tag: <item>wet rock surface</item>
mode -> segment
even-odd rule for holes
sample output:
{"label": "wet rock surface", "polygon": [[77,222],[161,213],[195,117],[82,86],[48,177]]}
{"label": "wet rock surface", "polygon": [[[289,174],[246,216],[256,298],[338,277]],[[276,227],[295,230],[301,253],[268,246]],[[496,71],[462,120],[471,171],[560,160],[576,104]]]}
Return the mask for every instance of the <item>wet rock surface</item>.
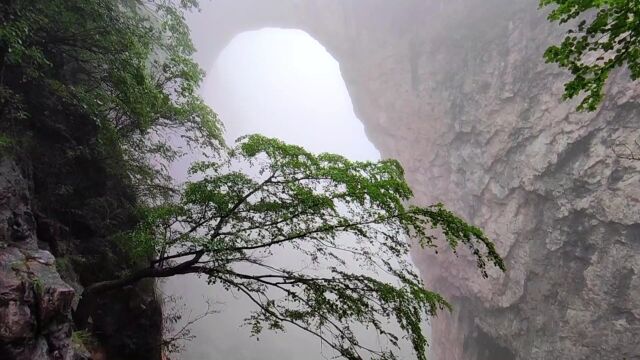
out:
{"label": "wet rock surface", "polygon": [[60,278],[55,265],[55,259],[51,253],[37,248],[37,243],[34,217],[30,210],[30,199],[27,187],[29,182],[24,179],[15,163],[4,159],[0,164],[0,195],[2,202],[0,209],[0,247],[0,358],[22,360],[62,360],[73,359],[74,353],[71,344],[72,327],[71,312],[75,291]]}
{"label": "wet rock surface", "polygon": [[[77,157],[72,149],[90,149],[96,136],[93,122],[81,116],[75,117],[73,113],[42,114],[32,110],[33,123],[38,125],[43,116],[65,128],[73,139],[58,138],[40,126],[31,142],[37,145],[27,151],[0,157],[0,332],[0,360],[85,358],[121,360],[126,359],[161,359],[162,309],[156,293],[154,281],[145,281],[135,286],[106,294],[99,299],[96,311],[90,314],[90,327],[85,334],[74,333],[70,311],[77,306],[84,287],[98,281],[111,280],[137,266],[111,236],[133,226],[136,221],[132,211],[135,199],[127,185],[116,175],[109,172],[99,154],[92,157],[82,151]],[[103,204],[119,214],[106,224]],[[91,355],[83,347],[84,337],[87,342]]]}

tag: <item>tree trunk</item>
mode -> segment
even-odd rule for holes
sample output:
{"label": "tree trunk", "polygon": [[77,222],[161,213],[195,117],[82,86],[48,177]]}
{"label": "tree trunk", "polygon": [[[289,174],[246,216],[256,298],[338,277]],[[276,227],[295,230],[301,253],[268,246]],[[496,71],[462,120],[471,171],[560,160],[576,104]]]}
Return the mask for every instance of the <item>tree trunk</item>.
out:
{"label": "tree trunk", "polygon": [[171,267],[165,268],[148,267],[137,271],[123,278],[99,282],[86,287],[82,293],[77,307],[73,315],[74,322],[78,330],[82,330],[87,329],[89,319],[94,310],[97,303],[98,296],[103,293],[119,289],[136,284],[143,279],[152,278],[164,278],[178,275],[201,272],[202,268],[196,265],[205,253],[199,251],[192,259]]}

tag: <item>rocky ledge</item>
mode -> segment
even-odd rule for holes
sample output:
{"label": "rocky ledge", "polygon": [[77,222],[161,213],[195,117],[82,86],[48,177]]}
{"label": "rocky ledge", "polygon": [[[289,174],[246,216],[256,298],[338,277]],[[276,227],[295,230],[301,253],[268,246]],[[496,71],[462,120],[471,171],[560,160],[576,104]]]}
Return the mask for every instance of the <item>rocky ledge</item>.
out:
{"label": "rocky ledge", "polygon": [[55,259],[49,252],[40,250],[27,250],[10,246],[0,250],[0,354],[2,358],[21,360],[60,360],[73,359],[73,350],[71,344],[72,325],[70,314],[75,291],[61,279],[55,268]]}

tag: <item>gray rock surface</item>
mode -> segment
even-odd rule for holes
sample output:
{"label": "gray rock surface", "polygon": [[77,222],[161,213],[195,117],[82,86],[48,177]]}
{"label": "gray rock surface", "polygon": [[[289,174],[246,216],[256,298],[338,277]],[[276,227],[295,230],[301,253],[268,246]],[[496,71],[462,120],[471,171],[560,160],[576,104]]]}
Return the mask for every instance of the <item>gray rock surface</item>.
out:
{"label": "gray rock surface", "polygon": [[206,69],[235,34],[268,26],[301,29],[314,36],[338,61],[357,114],[365,125],[369,137],[385,156],[401,160],[420,203],[441,202],[483,228],[494,240],[507,261],[508,273],[491,272],[489,280],[482,278],[464,252],[456,256],[414,250],[414,258],[429,285],[442,292],[454,303],[456,311],[433,320],[433,358],[439,360],[640,359],[640,162],[620,158],[621,144],[632,144],[640,135],[640,86],[629,82],[625,71],[615,73],[609,84],[607,100],[599,111],[587,114],[575,113],[575,103],[560,103],[566,74],[541,60],[544,49],[561,35],[560,29],[547,23],[534,0],[430,0],[426,1],[340,0],[222,0],[206,5],[202,13],[191,18],[200,61]]}
{"label": "gray rock surface", "polygon": [[74,352],[71,344],[72,324],[70,314],[75,291],[61,279],[56,269],[54,257],[49,251],[38,250],[34,217],[30,210],[29,181],[24,178],[14,162],[4,159],[0,163],[0,359],[14,360],[73,360]]}

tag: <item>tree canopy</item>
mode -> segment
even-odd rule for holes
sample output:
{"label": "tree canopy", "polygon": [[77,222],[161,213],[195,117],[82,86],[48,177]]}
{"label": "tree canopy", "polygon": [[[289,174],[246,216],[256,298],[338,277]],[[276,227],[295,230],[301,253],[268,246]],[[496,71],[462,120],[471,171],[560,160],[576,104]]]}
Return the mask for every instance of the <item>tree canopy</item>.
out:
{"label": "tree canopy", "polygon": [[565,38],[560,44],[549,47],[544,55],[547,62],[555,63],[570,72],[573,77],[565,86],[564,99],[570,99],[583,95],[577,110],[595,111],[604,99],[604,86],[611,72],[616,68],[627,67],[632,80],[640,78],[640,1],[636,0],[540,0],[540,7],[554,6],[548,16],[550,21],[566,24],[570,27]]}
{"label": "tree canopy", "polygon": [[223,145],[221,125],[216,115],[196,93],[204,73],[192,59],[194,50],[184,18],[184,11],[196,7],[194,0],[7,0],[0,4],[0,113],[3,120],[0,129],[8,137],[18,138],[35,128],[48,128],[68,137],[75,129],[66,129],[55,114],[65,113],[85,116],[84,123],[93,123],[98,129],[98,145],[104,157],[125,158],[113,168],[123,167],[135,183],[158,180],[159,172],[149,165],[150,158],[173,159],[178,153],[164,140],[166,133],[177,132],[193,144],[197,143],[212,149],[220,149]]}
{"label": "tree canopy", "polygon": [[[240,138],[227,163],[201,162],[193,165],[191,171],[198,179],[186,184],[179,199],[146,208],[140,224],[129,236],[131,246],[154,259],[147,267],[122,278],[95,284],[86,290],[87,296],[127,285],[148,277],[167,277],[182,274],[200,274],[208,277],[209,282],[246,295],[258,309],[246,320],[256,335],[264,329],[283,330],[285,325],[297,327],[318,337],[347,359],[383,359],[396,359],[393,349],[371,349],[362,344],[354,333],[354,324],[360,324],[375,330],[396,346],[400,337],[384,328],[389,319],[395,319],[412,345],[418,359],[424,359],[427,342],[421,326],[423,320],[450,306],[439,294],[426,289],[408,261],[411,237],[422,247],[436,247],[436,235],[441,233],[454,251],[462,244],[470,249],[484,275],[489,265],[504,270],[504,264],[493,245],[480,229],[469,225],[439,204],[426,207],[405,205],[412,193],[404,178],[403,169],[397,161],[355,162],[334,154],[315,155],[299,147],[259,135]],[[280,258],[282,252],[306,265],[301,271]],[[382,281],[379,274],[391,277],[394,281]]]}

